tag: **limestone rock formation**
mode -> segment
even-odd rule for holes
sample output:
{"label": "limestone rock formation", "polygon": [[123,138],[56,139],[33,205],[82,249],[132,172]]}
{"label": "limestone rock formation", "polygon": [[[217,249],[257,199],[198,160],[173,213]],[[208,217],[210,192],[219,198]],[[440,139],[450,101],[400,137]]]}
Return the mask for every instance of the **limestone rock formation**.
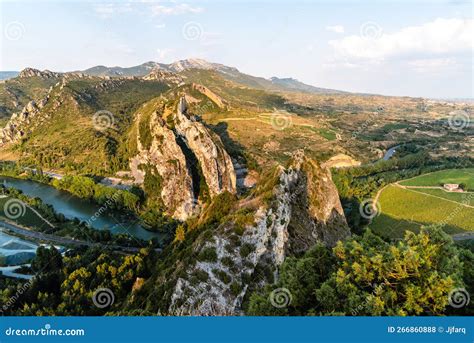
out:
{"label": "limestone rock formation", "polygon": [[232,161],[225,149],[219,137],[207,128],[194,117],[187,114],[186,102],[185,98],[181,97],[178,105],[178,109],[176,115],[176,130],[178,134],[184,138],[187,146],[192,150],[199,162],[211,195],[214,196],[224,191],[236,193],[236,177]]}
{"label": "limestone rock formation", "polygon": [[166,127],[165,123],[161,117],[155,111],[151,117],[149,122],[152,138],[151,146],[147,149],[143,147],[140,141],[140,132],[137,136],[138,149],[140,153],[130,160],[130,165],[131,169],[137,183],[143,183],[146,172],[153,173],[162,180],[161,191],[160,195],[163,202],[168,211],[173,217],[184,221],[188,216],[193,214],[195,202],[193,192],[193,187],[192,180],[184,153],[176,142],[176,138],[172,130]]}
{"label": "limestone rock formation", "polygon": [[61,77],[61,73],[52,72],[48,70],[41,71],[33,68],[25,68],[20,72],[18,76],[21,78],[33,77],[35,76],[45,78],[57,78]]}
{"label": "limestone rock formation", "polygon": [[[211,198],[225,191],[236,193],[236,177],[232,162],[219,137],[193,116],[187,113],[186,103],[183,96],[179,102],[176,114],[171,116],[173,123],[169,127],[154,104],[154,110],[147,124],[151,133],[151,143],[149,147],[144,147],[139,136],[145,134],[139,130],[136,138],[139,154],[130,160],[130,168],[136,183],[143,184],[147,173],[153,173],[162,181],[160,195],[169,214],[178,219],[183,220],[195,213],[195,209],[200,200],[199,195],[200,180],[198,170],[202,170],[202,175],[209,191]],[[141,114],[139,110],[136,119],[137,123],[141,121]]]}
{"label": "limestone rock formation", "polygon": [[24,107],[21,112],[13,114],[8,122],[4,128],[0,130],[0,145],[11,142],[15,142],[19,140],[26,135],[28,130],[31,130],[30,125],[31,121],[40,113],[40,111],[46,104],[49,100],[52,89],[51,87],[47,95],[47,96],[37,102],[33,101],[28,102]]}
{"label": "limestone rock formation", "polygon": [[[231,221],[223,224],[217,229],[213,238],[195,248],[195,251],[212,250],[217,257],[214,261],[197,261],[195,265],[188,268],[185,277],[178,278],[171,300],[171,304],[168,310],[171,315],[239,315],[242,301],[249,287],[262,287],[278,278],[278,268],[288,255],[306,250],[317,242],[332,246],[339,240],[347,238],[350,234],[335,187],[328,170],[297,152],[288,168],[278,167],[272,177],[276,181],[271,191],[273,195],[271,202],[260,206],[255,212],[254,224],[248,226],[240,237],[236,236],[234,228],[236,224]],[[207,281],[196,282],[195,275],[207,275]],[[268,270],[273,277],[269,279],[261,270]],[[243,203],[253,203],[256,199],[246,199]]]}
{"label": "limestone rock formation", "polygon": [[148,74],[144,76],[143,77],[144,80],[148,80],[161,81],[167,83],[171,85],[179,85],[183,83],[184,82],[184,78],[174,73],[166,71],[161,68],[155,68]]}
{"label": "limestone rock formation", "polygon": [[200,84],[193,83],[191,88],[199,92],[207,97],[215,103],[218,107],[222,109],[226,107],[226,103],[224,99],[219,96],[206,87]]}

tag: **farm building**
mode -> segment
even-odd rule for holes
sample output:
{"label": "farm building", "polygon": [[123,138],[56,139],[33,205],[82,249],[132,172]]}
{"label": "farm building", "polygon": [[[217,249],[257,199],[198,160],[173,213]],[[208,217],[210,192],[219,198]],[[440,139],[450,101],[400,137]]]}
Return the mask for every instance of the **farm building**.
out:
{"label": "farm building", "polygon": [[459,187],[459,184],[444,184],[443,187],[446,190],[452,192],[460,192],[464,191]]}

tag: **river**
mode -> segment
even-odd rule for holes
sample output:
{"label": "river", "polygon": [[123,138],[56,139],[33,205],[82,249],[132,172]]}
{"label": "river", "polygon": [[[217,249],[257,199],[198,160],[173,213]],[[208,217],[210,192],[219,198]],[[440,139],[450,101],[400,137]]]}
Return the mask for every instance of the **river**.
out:
{"label": "river", "polygon": [[[131,235],[140,239],[147,240],[154,238],[160,239],[161,234],[148,231],[141,226],[137,220],[132,220],[129,222],[125,222],[121,213],[107,209],[100,214],[96,215],[101,207],[100,205],[75,196],[68,192],[59,190],[51,186],[34,181],[0,176],[0,182],[7,187],[12,187],[21,190],[26,195],[30,197],[38,197],[45,203],[53,206],[56,212],[61,213],[68,219],[78,218],[79,220],[87,222],[95,229],[101,230],[108,229],[114,234],[122,233]],[[91,218],[96,218],[92,222]]]}
{"label": "river", "polygon": [[395,154],[396,150],[397,149],[401,146],[400,145],[396,145],[398,146],[395,146],[391,148],[386,151],[383,157],[383,160],[388,160]]}

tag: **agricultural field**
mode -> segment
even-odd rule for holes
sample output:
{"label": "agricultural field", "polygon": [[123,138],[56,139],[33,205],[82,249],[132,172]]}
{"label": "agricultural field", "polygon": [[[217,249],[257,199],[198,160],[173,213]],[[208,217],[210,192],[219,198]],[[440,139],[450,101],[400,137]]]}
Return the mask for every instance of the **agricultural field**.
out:
{"label": "agricultural field", "polygon": [[468,190],[474,190],[474,168],[470,168],[466,169],[458,169],[444,170],[418,176],[418,177],[400,182],[401,185],[406,186],[434,186],[432,187],[442,186],[447,183],[464,184]]}
{"label": "agricultural field", "polygon": [[[455,193],[448,193],[438,189],[414,189],[404,188],[397,185],[388,185],[381,193],[378,202],[380,206],[380,214],[370,223],[370,228],[374,231],[383,236],[393,238],[398,238],[403,237],[404,231],[409,230],[417,232],[421,226],[441,223],[445,224],[444,229],[447,233],[453,234],[469,231],[474,231],[474,208],[472,204],[472,198],[468,198],[465,194]],[[439,192],[438,194],[432,191],[437,191],[446,193],[444,197]]]}
{"label": "agricultural field", "polygon": [[444,190],[440,189],[425,189],[419,188],[421,189],[411,189],[411,190],[426,194],[437,197],[443,198],[452,201],[469,205],[474,207],[474,194],[470,192],[457,193],[455,192],[448,192]]}

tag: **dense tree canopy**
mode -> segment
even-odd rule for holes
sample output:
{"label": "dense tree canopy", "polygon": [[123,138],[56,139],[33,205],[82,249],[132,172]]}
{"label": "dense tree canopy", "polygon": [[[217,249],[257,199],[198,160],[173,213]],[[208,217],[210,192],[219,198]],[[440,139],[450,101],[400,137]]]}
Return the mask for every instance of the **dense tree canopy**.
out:
{"label": "dense tree canopy", "polygon": [[[317,314],[372,315],[437,315],[445,313],[448,303],[448,295],[454,288],[467,286],[464,284],[473,276],[462,268],[461,255],[473,255],[468,251],[455,247],[450,237],[437,228],[424,229],[418,234],[407,232],[404,240],[391,244],[386,242],[368,230],[360,237],[356,237],[343,243],[339,242],[332,252],[323,247],[317,247],[307,252],[303,257],[298,259],[292,258],[287,259],[282,266],[280,280],[276,286],[268,287],[264,293],[255,292],[250,299],[249,313],[255,315],[289,314],[294,315]],[[277,308],[271,305],[271,291],[277,287],[288,289],[291,295],[291,302],[285,308]],[[472,262],[471,257],[462,257],[463,261]],[[331,264],[331,259],[335,259],[335,264]]]}

